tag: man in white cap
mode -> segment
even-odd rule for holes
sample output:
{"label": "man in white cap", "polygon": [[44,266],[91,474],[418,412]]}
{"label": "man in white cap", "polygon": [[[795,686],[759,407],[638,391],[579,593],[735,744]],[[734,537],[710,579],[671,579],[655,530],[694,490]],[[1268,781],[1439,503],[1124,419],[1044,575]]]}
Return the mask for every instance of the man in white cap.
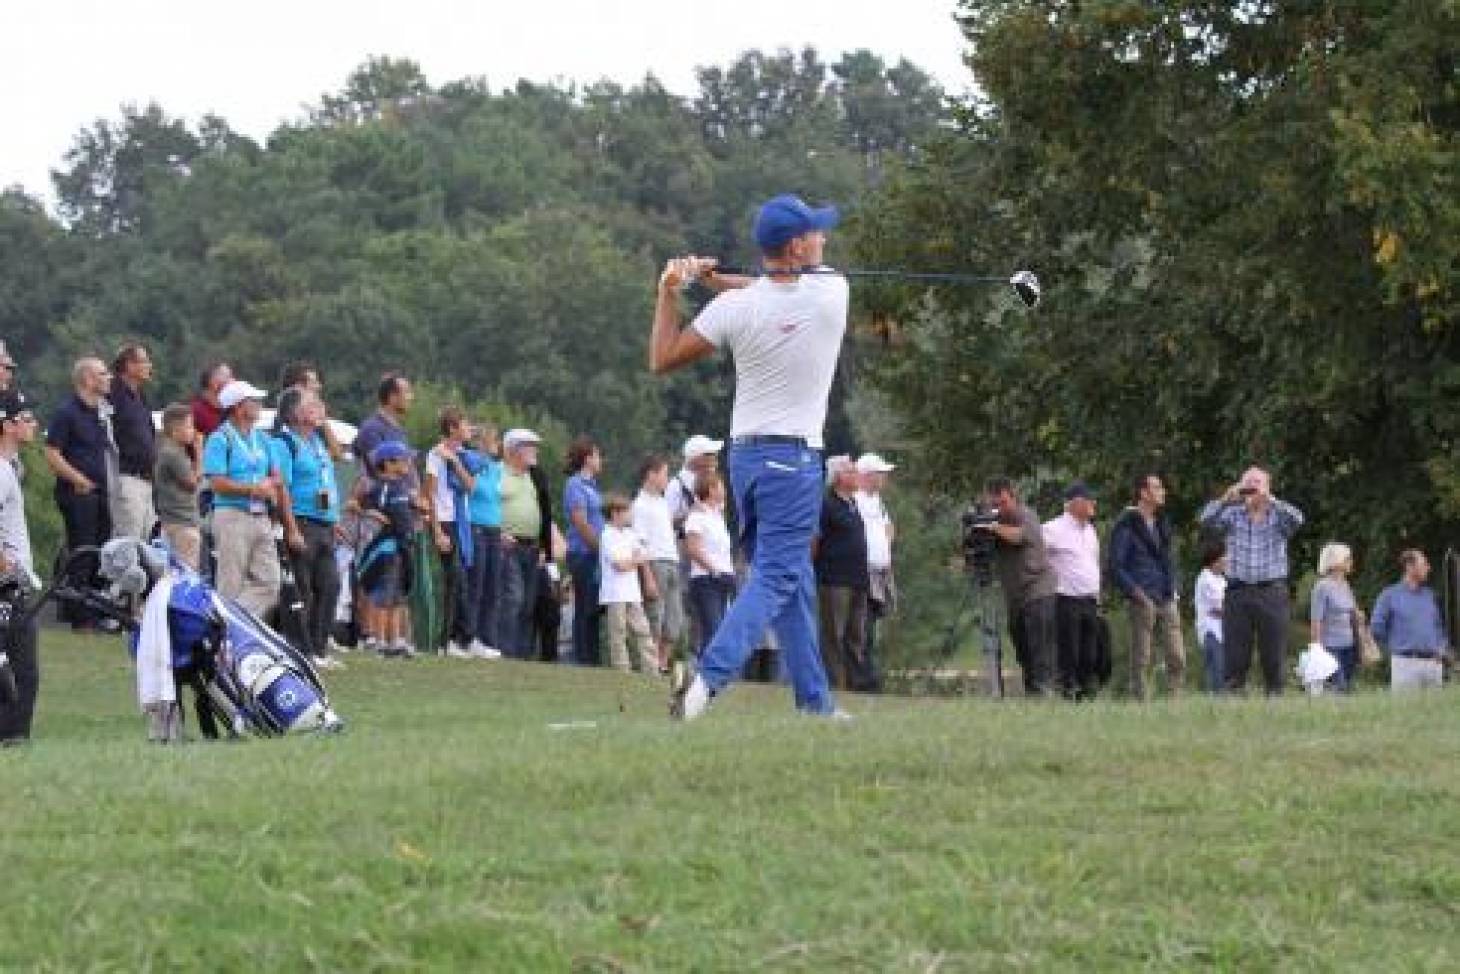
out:
{"label": "man in white cap", "polygon": [[277,603],[281,574],[273,533],[273,511],[291,519],[290,505],[284,503],[280,478],[271,453],[269,436],[257,427],[265,391],[238,379],[221,388],[218,399],[225,420],[205,441],[202,466],[214,495],[213,529],[216,563],[216,588],[221,595],[231,597],[261,616]]}
{"label": "man in white cap", "polygon": [[683,466],[666,487],[665,495],[676,532],[682,539],[684,521],[696,503],[694,492],[696,480],[701,474],[717,472],[719,467],[719,454],[725,443],[702,434],[694,434],[686,440],[683,449]]}
{"label": "man in white cap", "polygon": [[892,547],[895,534],[894,524],[882,498],[888,475],[897,467],[875,453],[865,453],[855,462],[860,486],[856,495],[856,505],[865,525],[868,565],[868,616],[866,626],[865,669],[853,674],[853,689],[865,691],[880,690],[880,676],[877,671],[875,657],[876,639],[880,620],[891,614],[896,608],[896,589],[893,568]]}
{"label": "man in white cap", "polygon": [[519,659],[531,659],[534,651],[534,610],[537,598],[538,569],[551,555],[551,510],[545,480],[537,468],[540,437],[531,430],[516,428],[507,430],[503,437],[503,467],[501,481],[501,538],[503,549],[501,601],[498,609],[500,651]]}
{"label": "man in white cap", "polygon": [[[706,358],[722,347],[732,352],[737,375],[728,464],[743,547],[751,565],[749,580],[701,656],[698,675],[677,691],[673,711],[688,720],[697,717],[741,672],[769,626],[776,636],[798,709],[811,714],[837,715],[821,659],[817,633],[815,577],[809,553],[821,510],[823,436],[829,393],[847,326],[848,290],[847,280],[821,266],[826,232],[838,222],[835,207],[812,208],[795,196],[782,195],[760,206],[752,228],[766,274],[752,278],[715,273],[715,260],[690,257],[669,260],[660,276],[648,363],[658,375]],[[695,279],[720,292],[688,327],[682,327],[678,300],[681,287]]]}
{"label": "man in white cap", "polygon": [[[693,434],[685,442],[683,448],[683,467],[667,484],[665,496],[678,547],[681,577],[688,579],[692,574],[684,527],[686,520],[696,504],[695,486],[701,474],[713,474],[719,471],[719,455],[725,443],[703,434]],[[689,646],[698,648],[704,644],[690,601],[689,592],[686,586],[683,601],[683,614],[689,621]]]}
{"label": "man in white cap", "polygon": [[854,689],[855,674],[866,671],[866,625],[868,614],[868,553],[865,527],[856,502],[859,475],[852,458],[842,455],[827,460],[828,488],[823,499],[818,530],[813,546],[814,566],[817,580],[822,659],[832,685],[841,691]]}

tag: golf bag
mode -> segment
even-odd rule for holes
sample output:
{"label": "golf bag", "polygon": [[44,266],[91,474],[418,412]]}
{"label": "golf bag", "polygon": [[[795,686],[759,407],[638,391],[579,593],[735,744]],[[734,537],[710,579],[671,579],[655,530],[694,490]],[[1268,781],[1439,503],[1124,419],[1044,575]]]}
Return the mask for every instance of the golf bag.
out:
{"label": "golf bag", "polygon": [[[234,736],[273,736],[312,731],[329,732],[343,730],[343,722],[333,710],[320,677],[306,655],[238,602],[219,595],[205,579],[168,555],[165,550],[130,539],[115,539],[100,549],[78,550],[31,608],[33,613],[51,599],[85,605],[118,621],[128,630],[131,653],[138,656],[142,628],[132,608],[141,599],[143,620],[165,618],[165,632],[151,635],[167,640],[172,671],[195,670],[204,691],[199,703]],[[101,592],[87,584],[87,570],[100,561],[100,576],[112,586]]]}
{"label": "golf bag", "polygon": [[0,578],[0,704],[7,705],[15,703],[19,698],[19,690],[15,673],[11,666],[10,653],[20,626],[29,618],[30,599],[40,588],[39,581],[30,575],[11,574]]}

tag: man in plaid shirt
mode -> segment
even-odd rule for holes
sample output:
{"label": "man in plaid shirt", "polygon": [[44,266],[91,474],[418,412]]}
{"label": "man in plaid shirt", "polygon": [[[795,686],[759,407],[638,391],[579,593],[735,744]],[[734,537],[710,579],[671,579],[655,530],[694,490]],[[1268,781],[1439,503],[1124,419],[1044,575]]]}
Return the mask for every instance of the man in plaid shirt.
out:
{"label": "man in plaid shirt", "polygon": [[1304,523],[1304,516],[1295,506],[1272,496],[1270,474],[1257,466],[1246,471],[1239,482],[1228,488],[1222,497],[1207,504],[1199,516],[1202,527],[1224,535],[1229,559],[1228,582],[1223,608],[1223,638],[1225,650],[1225,686],[1228,692],[1245,690],[1255,630],[1266,692],[1272,696],[1283,692],[1283,665],[1290,618],[1288,582],[1288,541]]}

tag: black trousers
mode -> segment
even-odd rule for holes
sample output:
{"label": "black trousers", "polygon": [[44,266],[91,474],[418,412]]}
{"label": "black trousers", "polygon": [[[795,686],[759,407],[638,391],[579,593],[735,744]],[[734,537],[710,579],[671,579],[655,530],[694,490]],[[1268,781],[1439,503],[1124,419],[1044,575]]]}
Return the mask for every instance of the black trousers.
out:
{"label": "black trousers", "polygon": [[5,648],[17,688],[17,700],[8,704],[0,703],[0,741],[15,739],[22,740],[30,736],[39,683],[38,642],[38,626],[34,617],[28,624],[14,629],[14,640],[6,643]]}
{"label": "black trousers", "polygon": [[[68,551],[85,546],[100,546],[110,539],[112,528],[108,498],[103,492],[97,491],[84,495],[79,495],[70,490],[57,490],[55,496],[63,521],[66,547]],[[60,613],[62,620],[71,622],[74,626],[93,626],[102,618],[98,612],[84,606],[63,604]],[[93,577],[93,587],[101,587],[101,582]]]}
{"label": "black trousers", "polygon": [[191,688],[193,694],[197,720],[202,737],[206,739],[217,739],[219,735],[213,706],[207,694],[203,672],[196,663],[173,669],[176,692],[176,700],[183,721],[186,721],[186,710],[184,706],[182,688],[186,686]]}
{"label": "black trousers", "polygon": [[467,599],[469,592],[465,569],[456,547],[458,543],[454,524],[450,524],[447,529],[453,546],[449,552],[439,553],[444,583],[445,639],[463,646],[469,644],[472,638],[467,611]]}
{"label": "black trousers", "polygon": [[1290,613],[1286,579],[1255,585],[1228,584],[1223,605],[1223,646],[1225,658],[1225,686],[1229,692],[1245,690],[1255,635],[1266,692],[1270,695],[1282,694],[1284,681],[1283,666],[1286,653]]}
{"label": "black trousers", "polygon": [[1097,600],[1093,597],[1077,597],[1058,595],[1056,599],[1057,642],[1057,680],[1060,691],[1068,697],[1093,697],[1098,690],[1099,682],[1097,674],[1098,626]]}
{"label": "black trousers", "polygon": [[304,549],[291,554],[296,581],[304,608],[304,627],[310,654],[326,657],[340,589],[338,566],[334,558],[335,542],[334,525],[301,517],[297,523],[304,540]]}
{"label": "black trousers", "polygon": [[1008,605],[1009,628],[1017,659],[1022,671],[1025,696],[1048,696],[1054,692],[1053,682],[1057,649],[1057,629],[1056,600],[1054,596],[1047,596],[1016,605]]}

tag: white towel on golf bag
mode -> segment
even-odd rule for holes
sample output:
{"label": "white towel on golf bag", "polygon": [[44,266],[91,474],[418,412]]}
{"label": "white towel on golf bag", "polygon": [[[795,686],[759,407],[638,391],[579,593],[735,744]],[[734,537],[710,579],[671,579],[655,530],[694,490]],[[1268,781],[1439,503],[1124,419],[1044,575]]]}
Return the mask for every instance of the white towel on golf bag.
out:
{"label": "white towel on golf bag", "polygon": [[176,690],[172,669],[172,654],[168,614],[173,577],[169,572],[159,579],[145,603],[140,627],[136,660],[139,703],[144,710],[153,704],[175,702]]}

